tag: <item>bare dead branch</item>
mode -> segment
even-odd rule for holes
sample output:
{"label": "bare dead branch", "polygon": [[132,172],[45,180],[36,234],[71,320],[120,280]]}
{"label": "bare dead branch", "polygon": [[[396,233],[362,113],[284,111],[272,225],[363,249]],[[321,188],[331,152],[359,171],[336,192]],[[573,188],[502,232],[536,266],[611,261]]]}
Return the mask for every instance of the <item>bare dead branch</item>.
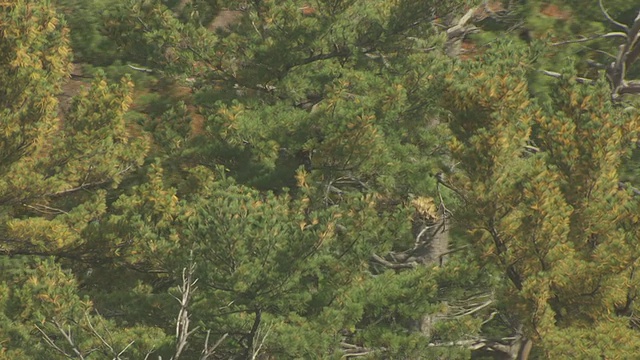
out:
{"label": "bare dead branch", "polygon": [[106,184],[112,181],[114,177],[126,173],[133,168],[133,165],[129,165],[124,169],[118,172],[113,176],[109,178],[103,180],[90,183],[83,183],[76,187],[63,190],[53,193],[46,194],[47,196],[54,197],[60,196],[75,192],[82,190],[86,190],[94,187]]}
{"label": "bare dead branch", "polygon": [[177,360],[185,349],[188,343],[188,338],[199,328],[197,327],[191,330],[189,329],[190,325],[189,305],[193,293],[196,289],[195,285],[198,280],[193,278],[193,274],[195,273],[195,263],[191,262],[188,268],[184,268],[182,274],[182,285],[178,288],[181,296],[180,298],[173,296],[180,303],[180,308],[176,322],[176,349],[175,354],[172,359]]}
{"label": "bare dead branch", "polygon": [[430,347],[463,347],[468,348],[472,350],[477,350],[481,348],[486,346],[487,340],[483,339],[473,339],[469,340],[463,340],[444,342],[435,342],[427,344]]}
{"label": "bare dead branch", "polygon": [[487,349],[505,354],[511,359],[526,359],[526,356],[520,356],[523,352],[528,351],[531,343],[530,340],[518,334],[517,336],[507,337],[496,339],[476,338],[465,340],[442,342],[433,342],[428,344],[429,347],[461,347],[473,350]]}
{"label": "bare dead branch", "polygon": [[102,336],[95,328],[91,322],[88,314],[85,314],[85,319],[93,335],[97,337],[102,343],[104,345],[108,348],[111,353],[115,355],[115,352],[113,348]]}
{"label": "bare dead branch", "polygon": [[66,357],[70,358],[74,357],[73,356],[69,354],[58,346],[55,343],[49,336],[45,331],[36,324],[35,326],[37,329],[42,335],[45,341],[50,346],[55,350],[57,351]]}
{"label": "bare dead branch", "polygon": [[127,344],[123,349],[123,350],[119,352],[116,356],[116,359],[120,359],[120,357],[129,347],[135,343],[136,342],[132,340],[132,341]]}
{"label": "bare dead branch", "polygon": [[447,40],[445,44],[445,53],[451,57],[457,57],[461,52],[461,45],[464,38],[467,34],[474,33],[478,31],[477,27],[472,24],[469,24],[474,17],[478,9],[477,7],[473,7],[466,12],[455,24],[446,30]]}
{"label": "bare dead branch", "polygon": [[361,346],[348,343],[342,341],[340,344],[344,353],[341,358],[344,359],[354,358],[364,356],[370,355],[377,352],[385,351],[385,348],[375,349],[369,349]]}
{"label": "bare dead branch", "polygon": [[612,90],[612,100],[617,101],[621,95],[628,94],[640,94],[640,86],[638,86],[637,81],[629,82],[625,80],[628,69],[637,60],[640,55],[640,46],[639,42],[640,36],[640,11],[635,19],[631,28],[626,28],[626,42],[619,46],[619,50],[615,60],[607,67],[606,72],[608,78],[611,84]]}
{"label": "bare dead branch", "polygon": [[470,309],[463,309],[457,313],[455,314],[449,315],[446,317],[451,318],[460,318],[462,317],[471,315],[487,307],[492,304],[493,304],[494,300],[490,299],[480,304],[473,304],[476,306]]}
{"label": "bare dead branch", "polygon": [[376,254],[372,254],[372,259],[380,264],[392,269],[412,269],[416,267],[418,265],[415,263],[407,263],[401,262],[397,263],[389,261],[383,258]]}
{"label": "bare dead branch", "polygon": [[67,330],[66,332],[63,326],[56,320],[54,318],[53,323],[61,334],[66,339],[68,343],[71,347],[73,351],[79,359],[83,360],[85,359],[83,354],[75,343],[74,339],[73,341],[71,330],[69,325]]}
{"label": "bare dead branch", "polygon": [[569,40],[553,43],[551,43],[551,46],[559,46],[567,44],[587,42],[599,39],[608,38],[620,38],[627,39],[627,33],[623,32],[611,32],[606,34],[596,35],[589,37],[583,37],[576,39]]}
{"label": "bare dead branch", "polygon": [[465,28],[468,22],[470,21],[477,10],[475,7],[468,10],[458,21],[453,27],[449,28],[446,32],[449,37],[454,37],[459,35],[468,31],[469,30]]}
{"label": "bare dead branch", "polygon": [[252,359],[254,352],[256,344],[256,340],[258,340],[258,334],[262,320],[262,309],[255,309],[254,312],[255,316],[253,324],[251,329],[249,333],[246,338],[248,340],[248,344],[245,351],[245,358]]}
{"label": "bare dead branch", "polygon": [[[619,95],[627,93],[640,93],[640,83],[636,84],[633,82],[638,87],[635,86],[632,88],[627,85],[630,83],[626,83],[627,86],[619,89],[618,92]],[[591,85],[596,83],[596,80],[582,77],[575,77],[574,80],[578,83]],[[551,77],[558,78],[562,78],[564,75],[560,73],[546,70],[542,69],[543,70],[538,70],[543,74]],[[533,148],[524,148],[528,150]]]}
{"label": "bare dead branch", "polygon": [[[557,46],[574,43],[586,42],[603,38],[620,38],[625,41],[618,48],[617,55],[612,56],[615,60],[608,65],[596,64],[598,69],[605,68],[605,73],[611,88],[611,100],[617,103],[624,94],[640,94],[640,80],[626,80],[627,70],[637,61],[640,56],[640,11],[637,15],[631,27],[618,22],[611,17],[604,7],[601,0],[599,0],[599,5],[602,12],[607,20],[623,31],[610,32],[605,34],[554,43],[552,45]],[[541,70],[542,73],[548,76],[559,78],[563,75],[553,71]],[[593,84],[594,80],[579,77],[575,79],[580,83]]]}
{"label": "bare dead branch", "polygon": [[[545,75],[550,76],[556,78],[562,78],[563,74],[556,72],[545,70],[541,70],[539,71]],[[583,84],[591,84],[595,83],[596,80],[581,77],[577,77],[575,78],[576,82]]]}
{"label": "bare dead branch", "polygon": [[621,181],[619,182],[618,183],[618,188],[621,189],[625,189],[630,188],[630,189],[635,196],[640,196],[640,189],[634,188],[636,187],[631,187],[625,183]]}
{"label": "bare dead branch", "polygon": [[214,344],[210,348],[208,344],[210,335],[210,330],[208,330],[207,333],[205,340],[204,346],[200,360],[206,360],[215,353],[216,348],[228,337],[228,333],[226,333]]}
{"label": "bare dead branch", "polygon": [[603,5],[602,0],[597,1],[601,10],[606,19],[614,25],[622,29],[624,31],[628,33],[629,29],[626,25],[619,22],[614,19],[610,16],[606,10]]}
{"label": "bare dead branch", "polygon": [[633,80],[631,81],[626,81],[625,86],[619,90],[619,94],[621,95],[628,94],[640,94],[640,80]]}
{"label": "bare dead branch", "polygon": [[42,204],[36,204],[32,205],[26,204],[22,205],[33,210],[40,213],[45,214],[55,215],[58,214],[69,214],[68,212],[61,209],[50,207],[46,205]]}
{"label": "bare dead branch", "polygon": [[153,70],[144,68],[138,67],[128,64],[127,66],[132,69],[138,71],[147,73],[151,73],[155,72]]}
{"label": "bare dead branch", "polygon": [[114,360],[120,360],[122,355],[136,342],[133,340],[126,345],[121,351],[116,351],[110,342],[113,342],[111,334],[105,326],[104,330],[110,340],[111,341],[107,341],[103,335],[95,328],[91,321],[88,313],[85,313],[85,320],[90,330],[92,335],[99,339],[102,344],[106,347],[113,357]]}
{"label": "bare dead branch", "polygon": [[492,320],[494,319],[494,318],[498,313],[498,311],[493,311],[489,316],[487,319],[482,321],[481,325],[485,325],[486,324]]}
{"label": "bare dead branch", "polygon": [[272,326],[273,325],[269,325],[263,336],[259,327],[258,331],[257,331],[255,336],[259,341],[258,345],[256,347],[256,343],[254,340],[253,345],[251,360],[255,360],[259,354],[271,330]]}

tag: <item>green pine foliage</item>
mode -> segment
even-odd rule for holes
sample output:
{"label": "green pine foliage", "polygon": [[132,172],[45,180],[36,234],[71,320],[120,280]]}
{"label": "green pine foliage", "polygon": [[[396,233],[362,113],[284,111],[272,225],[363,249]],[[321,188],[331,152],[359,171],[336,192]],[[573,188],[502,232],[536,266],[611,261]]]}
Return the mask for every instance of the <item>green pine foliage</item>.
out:
{"label": "green pine foliage", "polygon": [[[398,0],[299,1],[13,0],[0,5],[0,359],[214,359],[340,359],[631,358],[639,352],[635,311],[638,214],[636,146],[640,119],[631,96],[612,104],[610,87],[596,64],[611,62],[606,53],[616,53],[618,43],[609,38],[577,43],[564,41],[620,29],[605,20],[596,1],[588,5],[573,1],[426,1]],[[602,4],[616,20],[630,24],[640,9],[622,0]]]}
{"label": "green pine foliage", "polygon": [[[636,233],[636,199],[618,184],[620,166],[629,153],[638,131],[638,116],[610,104],[610,88],[602,81],[590,86],[578,84],[569,76],[555,84],[555,90],[547,101],[538,101],[527,94],[526,73],[536,66],[532,64],[533,56],[524,49],[501,43],[479,60],[459,65],[449,78],[448,100],[453,107],[451,126],[455,138],[451,146],[453,158],[459,162],[459,169],[451,179],[465,199],[465,217],[471,237],[480,257],[502,270],[509,285],[504,289],[503,300],[509,302],[528,336],[540,343],[538,352],[546,358],[562,358],[578,351],[579,357],[614,356],[606,341],[578,334],[606,328],[609,336],[630,338],[635,331],[629,327],[635,294],[634,264],[638,256]],[[631,356],[637,352],[637,345],[630,339],[625,349],[616,349],[617,356]]]}

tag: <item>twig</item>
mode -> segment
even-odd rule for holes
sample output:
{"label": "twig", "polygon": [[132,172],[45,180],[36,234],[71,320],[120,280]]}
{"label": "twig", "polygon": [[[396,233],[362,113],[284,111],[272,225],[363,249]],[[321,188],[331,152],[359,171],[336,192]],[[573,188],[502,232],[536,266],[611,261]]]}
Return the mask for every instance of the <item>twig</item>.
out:
{"label": "twig", "polygon": [[142,72],[151,73],[155,72],[154,71],[150,69],[138,67],[128,64],[127,65],[127,66],[134,70]]}
{"label": "twig", "polygon": [[217,347],[228,337],[228,333],[225,333],[213,346],[209,347],[208,344],[209,339],[210,335],[210,330],[207,330],[207,335],[206,335],[204,347],[202,352],[202,356],[199,360],[206,360],[210,357],[209,356],[213,355]]}
{"label": "twig", "polygon": [[247,359],[252,358],[253,354],[254,356],[255,343],[259,329],[262,319],[262,309],[254,309],[255,317],[252,327],[249,334],[247,335],[248,339],[248,344],[245,353]]}
{"label": "twig", "polygon": [[[180,304],[180,308],[176,322],[176,348],[175,355],[171,358],[174,360],[178,359],[187,345],[189,336],[193,334],[199,327],[189,330],[190,322],[190,317],[188,309],[192,294],[197,289],[193,286],[197,283],[198,279],[193,280],[193,275],[195,271],[195,264],[190,259],[190,264],[188,268],[183,268],[182,277],[182,284],[179,289],[182,298],[180,298],[173,296]],[[190,258],[194,255],[191,253]]]}
{"label": "twig", "polygon": [[463,246],[450,250],[447,251],[442,253],[439,257],[441,258],[445,256],[456,252],[461,251],[471,246],[469,245],[463,245]]}
{"label": "twig", "polygon": [[472,18],[475,13],[477,9],[476,7],[469,9],[465,15],[461,17],[457,24],[449,29],[448,28],[446,32],[449,38],[457,36],[462,32],[463,33],[467,32],[469,29],[464,28],[468,21]]}
{"label": "twig", "polygon": [[448,316],[446,317],[455,319],[458,318],[470,315],[479,311],[487,307],[493,303],[493,299],[490,299],[482,303],[471,309],[466,310],[466,309],[458,313]]}
{"label": "twig", "polygon": [[112,354],[116,354],[113,348],[98,332],[94,327],[91,322],[88,314],[85,313],[85,319],[92,333],[107,347]]}
{"label": "twig", "polygon": [[343,349],[344,355],[340,358],[345,359],[369,355],[373,353],[386,350],[385,348],[375,349],[368,349],[364,347],[344,342],[339,343]]}
{"label": "twig", "polygon": [[404,263],[393,263],[385,259],[374,253],[372,256],[373,260],[383,265],[392,269],[412,269],[416,267],[418,265],[414,262]]}
{"label": "twig", "polygon": [[79,359],[84,360],[84,356],[83,354],[78,348],[73,339],[71,334],[71,330],[70,326],[68,326],[68,330],[66,332],[64,329],[57,320],[53,320],[53,322],[56,326],[56,327],[63,336],[67,341],[70,346]]}
{"label": "twig", "polygon": [[123,350],[119,352],[116,356],[116,359],[120,359],[120,357],[129,347],[135,343],[136,342],[132,340],[132,341],[127,344],[123,349]]}
{"label": "twig", "polygon": [[42,204],[36,204],[32,205],[24,204],[22,205],[24,206],[38,212],[45,214],[69,214],[68,212],[57,208],[50,207],[46,205]]}
{"label": "twig", "polygon": [[608,32],[610,33],[600,35],[596,35],[589,37],[582,37],[578,39],[569,40],[553,43],[551,43],[551,46],[558,46],[567,44],[587,42],[603,38],[614,38],[618,37],[626,39],[628,37],[627,33],[621,32]]}
{"label": "twig", "polygon": [[[545,75],[550,76],[556,78],[562,78],[564,75],[560,73],[546,70],[541,70],[539,71]],[[576,82],[584,84],[591,84],[595,83],[595,80],[589,79],[587,78],[577,77],[575,78]]]}
{"label": "twig", "polygon": [[44,331],[42,328],[41,328],[36,324],[35,326],[39,332],[43,335],[45,341],[52,347],[63,355],[68,358],[72,358],[73,356],[69,354],[58,346],[55,343]]}
{"label": "twig", "polygon": [[640,189],[635,188],[628,185],[621,181],[619,181],[618,184],[619,189],[627,189],[627,188],[631,189],[631,190],[635,196],[640,196]]}
{"label": "twig", "polygon": [[[252,351],[252,355],[251,360],[255,360],[259,354],[271,330],[272,326],[273,325],[270,325],[260,341],[259,345],[253,350]],[[260,337],[260,332],[259,328],[257,333],[256,334],[256,338]],[[255,341],[254,344],[255,346]]]}
{"label": "twig", "polygon": [[113,180],[114,177],[121,175],[127,172],[134,167],[130,165],[124,169],[116,173],[115,175],[103,180],[95,182],[89,183],[83,183],[76,187],[59,191],[54,193],[49,193],[45,196],[55,197],[64,195],[70,193],[76,192],[76,191],[88,189],[93,187],[103,185]]}

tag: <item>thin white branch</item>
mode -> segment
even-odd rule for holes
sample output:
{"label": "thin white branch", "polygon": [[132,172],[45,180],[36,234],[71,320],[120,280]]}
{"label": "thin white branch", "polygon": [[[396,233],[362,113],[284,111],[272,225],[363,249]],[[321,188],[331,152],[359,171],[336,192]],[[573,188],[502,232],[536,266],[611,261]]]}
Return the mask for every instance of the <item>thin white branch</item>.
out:
{"label": "thin white branch", "polygon": [[104,345],[108,348],[111,353],[115,355],[115,352],[113,348],[100,334],[94,327],[90,320],[89,315],[85,313],[85,319],[93,335],[97,337],[102,343]]}
{"label": "thin white branch", "polygon": [[372,256],[373,260],[389,268],[394,269],[412,269],[416,267],[417,263],[413,262],[403,263],[394,263],[387,260],[374,253]]}
{"label": "thin white branch", "polygon": [[487,307],[493,303],[493,299],[490,299],[483,303],[482,303],[471,309],[465,310],[467,309],[452,315],[446,317],[454,319],[470,315],[475,313]]}
{"label": "thin white branch", "polygon": [[[561,78],[563,75],[561,73],[545,70],[539,70],[545,75],[550,76],[556,78]],[[589,78],[576,77],[575,79],[578,83],[589,84],[587,83],[592,83],[596,80],[588,79]]]}
{"label": "thin white branch", "polygon": [[421,240],[422,236],[433,226],[424,226],[420,232],[418,234],[414,243],[414,249],[418,247],[421,244]]}
{"label": "thin white branch", "polygon": [[212,346],[210,348],[208,344],[210,335],[210,330],[208,330],[207,333],[204,346],[200,360],[206,360],[212,355],[213,355],[217,347],[228,337],[228,333],[226,333]]}
{"label": "thin white branch", "polygon": [[113,177],[121,175],[127,172],[134,167],[130,165],[124,169],[118,172],[113,176],[104,180],[99,181],[91,183],[83,183],[76,187],[59,191],[58,192],[46,194],[48,196],[54,197],[59,196],[78,191],[105,184],[113,180]]}
{"label": "thin white branch", "polygon": [[629,31],[629,29],[626,25],[619,22],[614,19],[610,16],[606,10],[603,5],[602,0],[597,1],[601,10],[606,19],[613,24],[627,32]]}
{"label": "thin white branch", "polygon": [[427,344],[430,347],[463,347],[468,348],[472,350],[476,350],[486,346],[487,340],[483,339],[473,339],[471,340],[462,340],[446,342],[435,342]]}
{"label": "thin white branch", "polygon": [[53,320],[53,322],[59,331],[67,341],[76,355],[79,359],[84,360],[84,356],[73,340],[70,326],[68,326],[68,330],[66,332],[63,327],[57,320]]}
{"label": "thin white branch", "polygon": [[44,331],[45,330],[41,329],[37,324],[35,326],[40,333],[42,334],[44,339],[47,343],[49,345],[57,351],[66,357],[70,358],[74,357],[73,356],[69,354],[62,349],[58,346],[55,343]]}
{"label": "thin white branch", "polygon": [[[260,342],[256,347],[255,344],[255,340],[254,343],[254,349],[252,349],[252,355],[251,360],[255,360],[259,354],[271,330],[272,326],[271,324],[267,329],[265,333],[260,340]],[[256,338],[260,338],[261,337],[260,330],[256,333]]]}
{"label": "thin white branch", "polygon": [[488,318],[481,323],[481,325],[484,325],[491,321],[498,313],[497,311],[493,311]]}
{"label": "thin white branch", "polygon": [[180,308],[176,322],[176,351],[172,359],[177,360],[184,350],[188,343],[188,339],[199,327],[190,330],[190,317],[188,308],[189,306],[193,291],[196,291],[195,284],[197,283],[198,279],[193,280],[193,275],[195,272],[195,264],[191,263],[188,268],[184,268],[182,274],[182,284],[179,289],[182,298],[174,297],[180,304]]}
{"label": "thin white branch", "polygon": [[123,349],[123,350],[119,352],[116,356],[117,356],[116,359],[120,359],[120,357],[129,347],[135,343],[135,341],[132,341],[126,345]]}
{"label": "thin white branch", "polygon": [[370,349],[360,346],[343,342],[340,343],[344,353],[341,358],[344,359],[357,357],[369,355],[378,352],[387,350],[384,348],[374,349]]}
{"label": "thin white branch", "polygon": [[23,204],[23,206],[24,206],[40,213],[47,214],[69,214],[68,212],[61,209],[50,207],[46,205],[42,204],[37,204],[31,205],[27,204]]}
{"label": "thin white branch", "polygon": [[622,38],[626,40],[628,36],[627,33],[621,32],[608,32],[610,33],[588,37],[583,37],[576,39],[568,40],[554,43],[550,44],[553,46],[558,46],[567,44],[587,42],[603,38]]}
{"label": "thin white branch", "polygon": [[468,21],[472,18],[478,8],[474,8],[476,7],[469,9],[466,14],[462,16],[456,25],[450,28],[446,31],[447,35],[452,36],[457,34],[461,32],[466,32],[463,29],[466,25]]}
{"label": "thin white branch", "polygon": [[142,72],[151,73],[155,72],[154,71],[150,69],[138,67],[128,64],[127,66],[134,70]]}

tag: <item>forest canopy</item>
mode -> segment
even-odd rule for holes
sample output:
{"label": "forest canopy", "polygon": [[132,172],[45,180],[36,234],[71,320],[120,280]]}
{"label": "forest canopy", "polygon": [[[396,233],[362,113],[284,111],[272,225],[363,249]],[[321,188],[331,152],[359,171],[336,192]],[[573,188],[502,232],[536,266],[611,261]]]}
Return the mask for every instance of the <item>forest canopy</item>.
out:
{"label": "forest canopy", "polygon": [[583,1],[375,0],[256,1],[196,0],[8,0],[0,4],[0,359],[495,359],[632,358],[640,352],[640,319],[635,311],[640,282],[635,270],[640,258],[640,61],[640,6],[624,0]]}

